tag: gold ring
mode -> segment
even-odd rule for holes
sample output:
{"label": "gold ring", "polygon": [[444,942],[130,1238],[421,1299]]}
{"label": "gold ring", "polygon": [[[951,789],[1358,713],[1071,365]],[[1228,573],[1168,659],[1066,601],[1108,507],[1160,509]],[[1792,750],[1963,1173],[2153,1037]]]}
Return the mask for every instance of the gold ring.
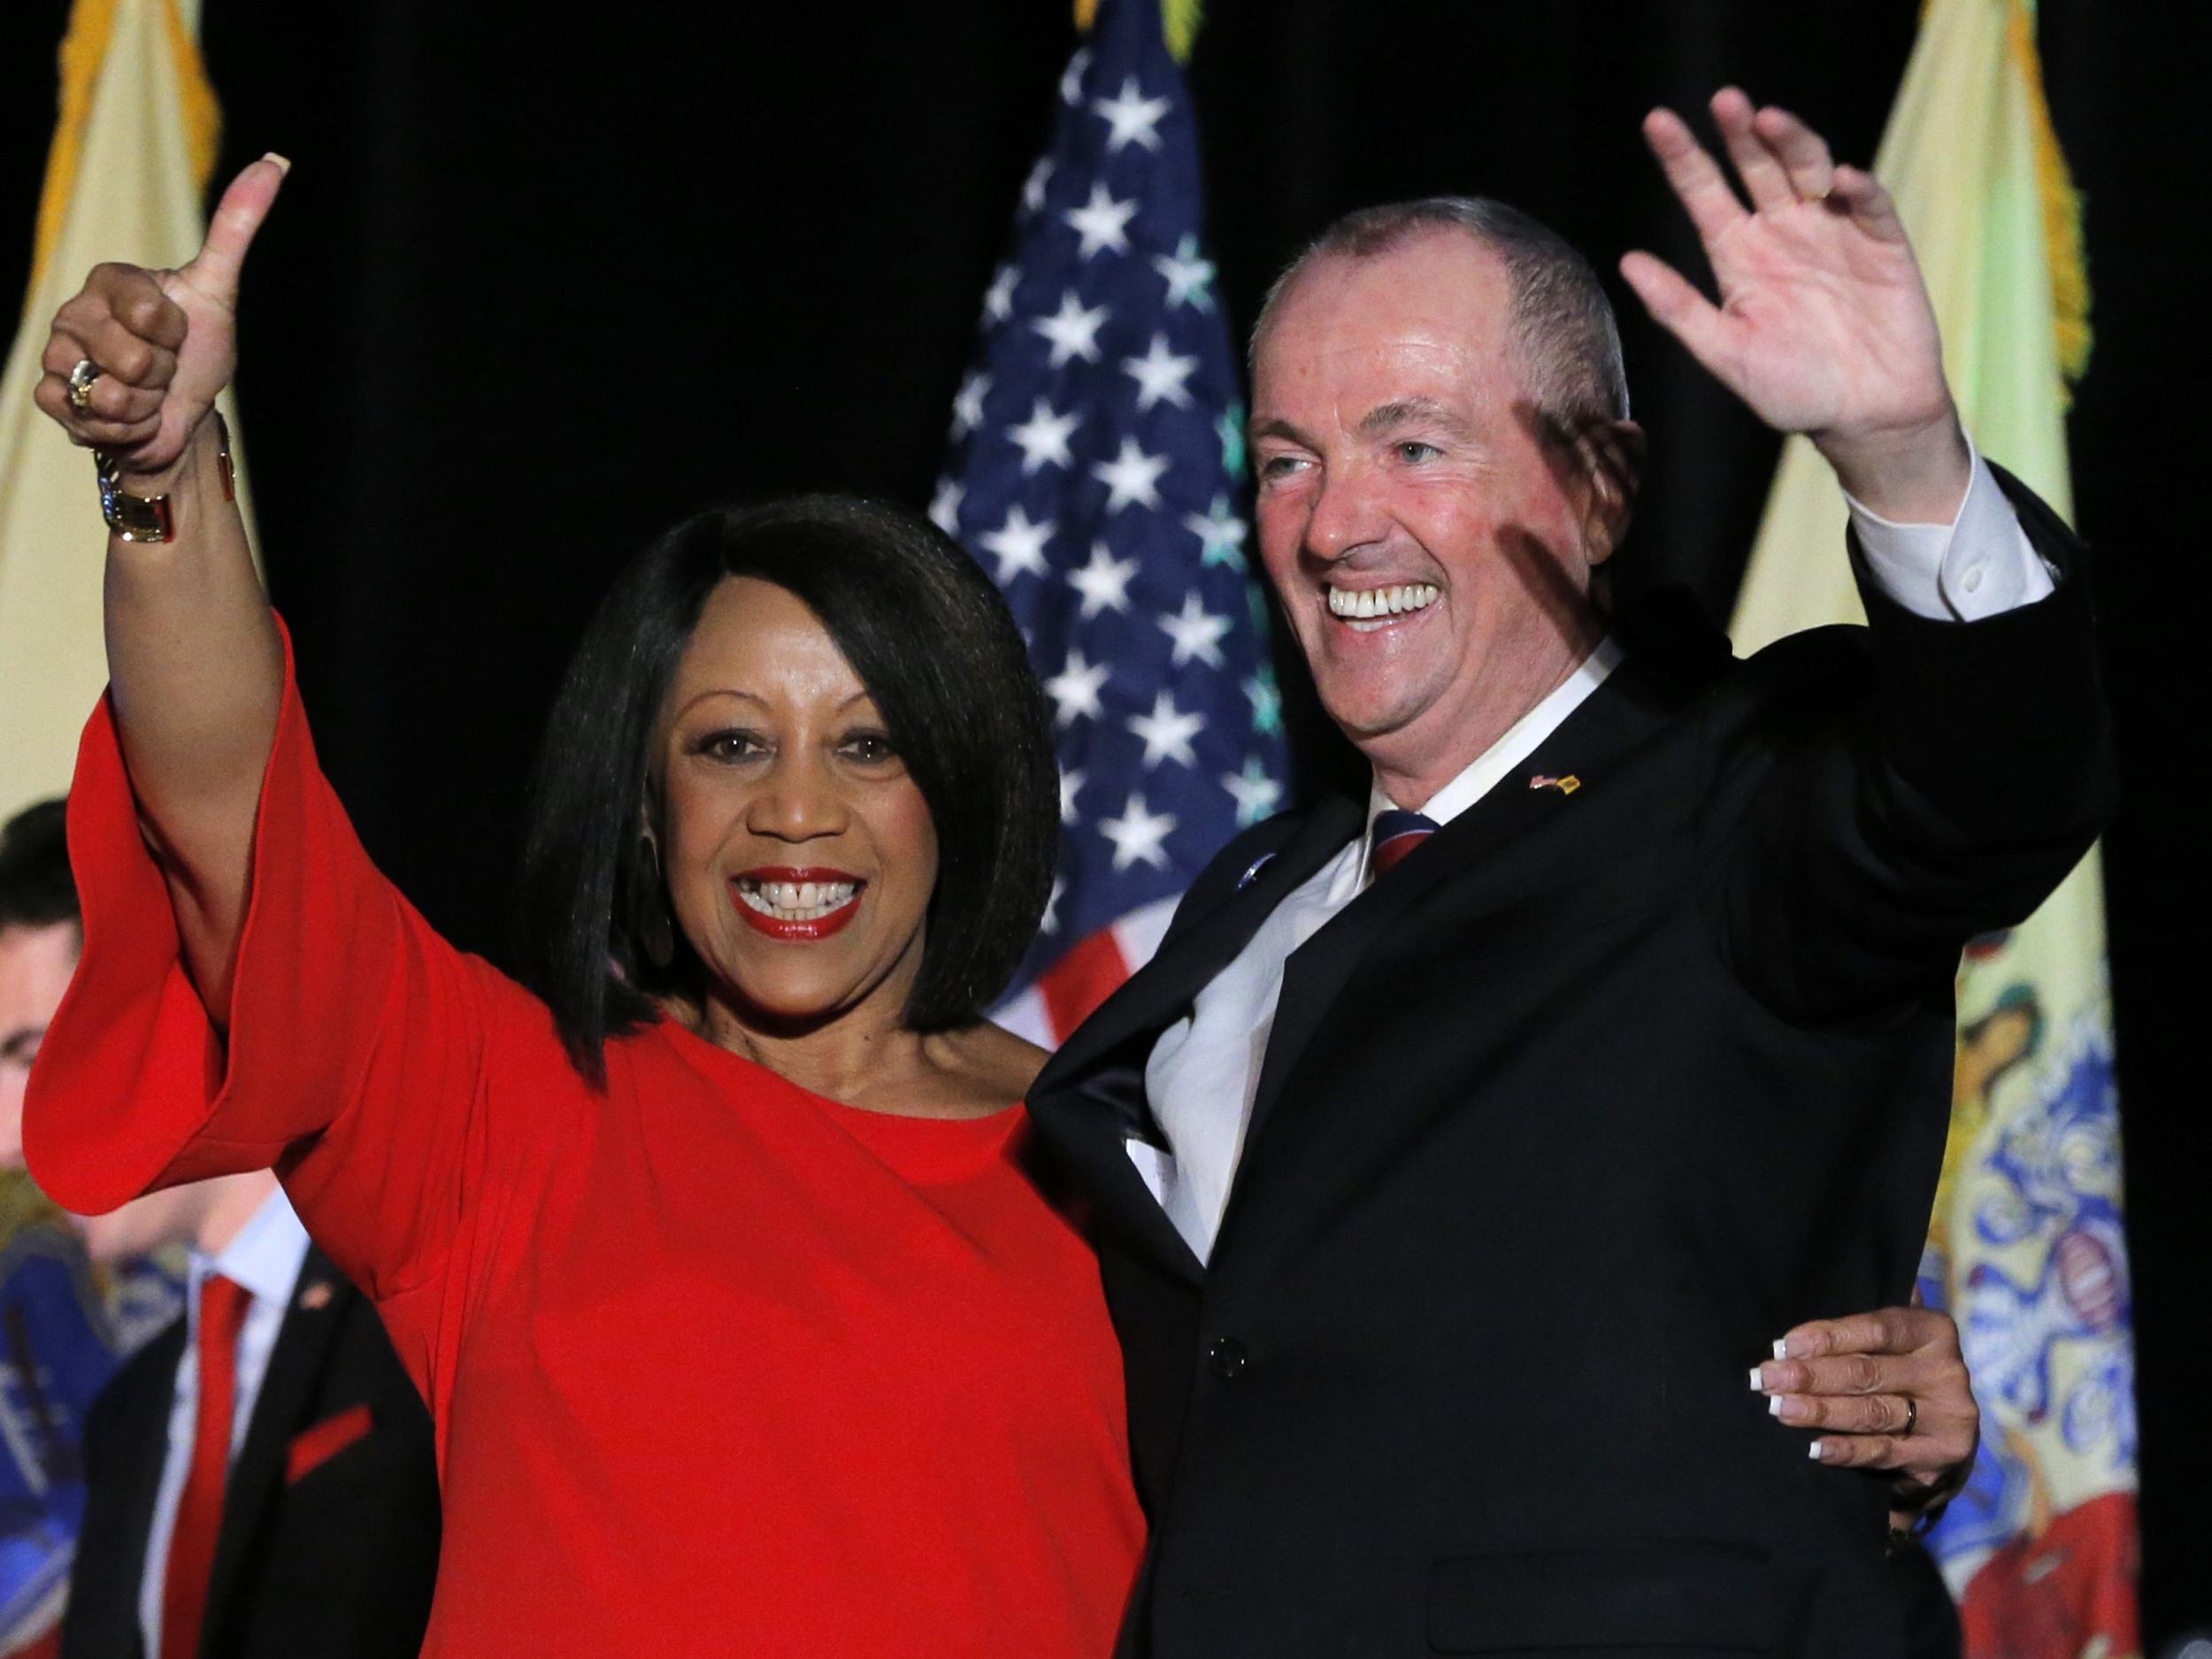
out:
{"label": "gold ring", "polygon": [[81,414],[92,412],[91,392],[94,385],[102,376],[103,371],[88,359],[81,358],[67,375],[68,399],[73,408]]}
{"label": "gold ring", "polygon": [[1908,1413],[1907,1421],[1901,1438],[1910,1438],[1916,1430],[1916,1399],[1911,1396],[1907,1396]]}

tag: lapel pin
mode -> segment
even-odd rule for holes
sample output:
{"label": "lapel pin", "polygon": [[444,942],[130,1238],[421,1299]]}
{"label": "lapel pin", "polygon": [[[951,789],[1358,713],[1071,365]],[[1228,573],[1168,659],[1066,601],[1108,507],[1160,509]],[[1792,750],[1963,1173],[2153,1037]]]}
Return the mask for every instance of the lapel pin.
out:
{"label": "lapel pin", "polygon": [[305,1286],[300,1294],[297,1304],[302,1310],[310,1312],[319,1311],[330,1305],[334,1296],[334,1289],[327,1279],[319,1279]]}
{"label": "lapel pin", "polygon": [[1240,876],[1236,885],[1236,890],[1240,892],[1251,886],[1263,869],[1275,856],[1275,853],[1268,852],[1259,856]]}
{"label": "lapel pin", "polygon": [[1532,777],[1529,787],[1532,790],[1549,788],[1556,789],[1563,795],[1571,795],[1581,787],[1579,778],[1572,774],[1555,777],[1539,773]]}

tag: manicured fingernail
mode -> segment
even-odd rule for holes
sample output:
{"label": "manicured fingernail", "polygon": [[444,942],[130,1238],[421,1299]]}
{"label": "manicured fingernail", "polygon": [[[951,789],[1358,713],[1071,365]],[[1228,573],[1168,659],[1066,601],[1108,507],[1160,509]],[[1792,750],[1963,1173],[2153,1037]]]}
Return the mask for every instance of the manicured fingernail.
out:
{"label": "manicured fingernail", "polygon": [[1779,1418],[1783,1415],[1784,1397],[1778,1394],[1770,1396],[1768,1401],[1770,1414]]}
{"label": "manicured fingernail", "polygon": [[1822,1461],[1824,1457],[1824,1442],[1819,1440],[1816,1440],[1809,1445],[1809,1457],[1815,1461]]}
{"label": "manicured fingernail", "polygon": [[1763,1370],[1762,1366],[1755,1366],[1750,1369],[1748,1375],[1748,1387],[1755,1392],[1763,1392],[1764,1388]]}
{"label": "manicured fingernail", "polygon": [[281,172],[288,174],[292,164],[288,158],[275,152],[266,152],[262,159],[273,164],[279,167]]}
{"label": "manicured fingernail", "polygon": [[1773,1395],[1773,1415],[1786,1423],[1794,1424],[1807,1421],[1813,1415],[1807,1402],[1794,1396]]}
{"label": "manicured fingernail", "polygon": [[1772,1346],[1772,1356],[1778,1359],[1789,1357],[1788,1345],[1786,1337],[1774,1340]]}

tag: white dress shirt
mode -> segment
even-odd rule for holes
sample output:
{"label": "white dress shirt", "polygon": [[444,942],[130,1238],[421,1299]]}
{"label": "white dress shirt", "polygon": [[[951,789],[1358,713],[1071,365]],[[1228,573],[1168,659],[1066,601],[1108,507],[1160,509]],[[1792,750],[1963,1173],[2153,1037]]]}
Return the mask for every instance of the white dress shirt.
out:
{"label": "white dress shirt", "polygon": [[[1238,955],[1194,999],[1191,1014],[1167,1029],[1156,1041],[1145,1069],[1148,1097],[1168,1148],[1130,1138],[1126,1149],[1149,1189],[1201,1261],[1209,1260],[1240,1155],[1288,956],[1353,900],[1368,881],[1369,835],[1363,833],[1282,901]],[[1968,492],[1952,525],[1895,525],[1847,497],[1863,550],[1877,582],[1905,609],[1929,619],[1971,621],[2040,599],[2054,590],[2053,576],[2033,550],[1989,468],[1975,455]],[[1609,638],[1557,687],[1426,803],[1406,803],[1441,826],[1478,801],[1538,748],[1613,671],[1622,653]],[[1394,805],[1377,785],[1371,789],[1368,821]]]}
{"label": "white dress shirt", "polygon": [[170,1548],[192,1455],[199,1393],[197,1347],[202,1289],[210,1275],[219,1275],[244,1287],[252,1297],[238,1338],[230,1452],[234,1461],[245,1437],[279,1332],[309,1248],[309,1237],[280,1188],[258,1208],[225,1248],[214,1258],[191,1253],[186,1294],[186,1342],[175,1378],[163,1469],[150,1529],[138,1605],[146,1659],[164,1659],[160,1642],[165,1582]]}

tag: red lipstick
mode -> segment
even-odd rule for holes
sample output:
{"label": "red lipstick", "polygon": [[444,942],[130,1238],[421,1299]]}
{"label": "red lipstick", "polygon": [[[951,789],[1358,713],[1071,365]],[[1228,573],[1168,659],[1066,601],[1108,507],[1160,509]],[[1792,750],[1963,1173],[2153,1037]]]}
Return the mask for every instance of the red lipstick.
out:
{"label": "red lipstick", "polygon": [[[755,930],[780,941],[803,942],[826,938],[842,930],[856,916],[865,881],[849,872],[825,867],[759,867],[741,872],[729,881],[733,902],[739,915]],[[810,905],[800,889],[810,886],[818,889]],[[847,895],[829,908],[840,889],[850,889]]]}

